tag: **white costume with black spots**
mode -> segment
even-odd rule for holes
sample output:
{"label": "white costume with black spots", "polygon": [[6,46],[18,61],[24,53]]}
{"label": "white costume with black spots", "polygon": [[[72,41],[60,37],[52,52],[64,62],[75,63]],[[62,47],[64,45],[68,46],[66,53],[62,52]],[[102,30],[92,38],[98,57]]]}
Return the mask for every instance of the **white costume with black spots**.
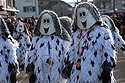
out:
{"label": "white costume with black spots", "polygon": [[119,32],[119,31],[115,25],[113,21],[110,17],[106,15],[102,15],[102,20],[107,24],[109,29],[111,30],[112,34],[112,35],[114,39],[115,46],[119,48],[120,50],[125,51],[125,42]]}
{"label": "white costume with black spots", "polygon": [[[16,50],[18,47],[18,43],[14,40],[10,34],[10,33],[4,20],[0,15],[0,83],[10,83],[10,75],[15,74],[15,76],[17,72],[18,60],[17,62]],[[16,81],[16,78],[15,79]]]}
{"label": "white costume with black spots", "polygon": [[[54,12],[47,10],[46,10],[42,12],[37,22],[36,28],[35,31],[35,35],[37,35],[33,37],[32,42],[31,48],[29,54],[28,52],[27,63],[27,67],[26,69],[27,73],[35,74],[36,78],[35,83],[65,83],[65,79],[63,77],[62,79],[61,73],[64,63],[65,62],[63,62],[66,57],[66,55],[69,49],[71,39],[67,32],[63,30],[60,24],[60,22],[57,16]],[[35,68],[32,71],[31,68]],[[32,64],[32,67],[31,66]]]}
{"label": "white costume with black spots", "polygon": [[74,32],[72,34],[72,43],[71,48],[69,54],[69,60],[71,64],[73,64],[72,70],[71,73],[70,78],[67,83],[115,83],[115,80],[113,76],[113,68],[115,67],[116,63],[116,57],[113,39],[110,30],[106,28],[106,26],[101,25],[102,23],[100,15],[97,9],[93,4],[85,2],[84,2],[77,5],[74,12],[73,27]]}
{"label": "white costume with black spots", "polygon": [[13,35],[14,39],[16,39],[19,43],[19,48],[17,50],[17,55],[19,63],[20,68],[24,69],[25,61],[26,55],[27,57],[27,53],[29,49],[29,48],[31,45],[30,36],[29,38],[28,31],[26,29],[25,24],[23,22],[19,21],[16,27],[16,30]]}

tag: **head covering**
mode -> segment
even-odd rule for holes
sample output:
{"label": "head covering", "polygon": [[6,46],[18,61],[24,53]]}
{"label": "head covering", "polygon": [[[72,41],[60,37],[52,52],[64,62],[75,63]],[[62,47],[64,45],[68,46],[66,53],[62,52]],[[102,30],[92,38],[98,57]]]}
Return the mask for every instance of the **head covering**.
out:
{"label": "head covering", "polygon": [[72,31],[71,22],[72,24],[72,19],[70,17],[66,16],[62,16],[61,18],[60,16],[60,21],[63,27],[66,29],[70,36],[71,36]]}
{"label": "head covering", "polygon": [[62,26],[59,19],[58,15],[54,12],[50,10],[45,10],[42,12],[41,13],[36,24],[36,27],[34,31],[34,34],[38,36],[43,35],[45,35],[40,32],[41,24],[42,20],[41,20],[44,14],[49,14],[52,18],[54,24],[55,32],[52,34],[54,34],[62,38],[62,39],[70,41],[71,39],[67,32],[63,29],[62,30]]}
{"label": "head covering", "polygon": [[28,29],[26,27],[25,23],[24,23],[20,21],[16,24],[15,31],[17,32],[21,32],[19,33],[25,32],[28,36],[29,34]]}
{"label": "head covering", "polygon": [[104,22],[105,23],[109,26],[107,27],[112,31],[117,31],[118,30],[113,20],[107,15],[102,15],[102,19]]}
{"label": "head covering", "polygon": [[[86,26],[88,26],[87,29],[90,28],[91,26],[93,26],[93,22],[94,24],[98,22],[102,22],[102,20],[101,20],[101,15],[100,15],[100,12],[98,11],[97,7],[93,4],[89,2],[81,2],[81,3],[79,3],[78,5],[77,4],[74,11],[73,22],[72,26],[73,26],[73,29],[80,28],[78,27],[77,22],[78,21],[78,16],[77,16],[78,11],[80,9],[82,10],[83,8],[87,10],[87,14],[86,11],[82,11],[81,14],[86,15],[86,16],[83,16],[85,18],[86,17],[87,21],[89,24],[86,23]],[[91,16],[90,18],[86,17],[88,15],[90,14]],[[94,22],[91,20],[94,19]],[[92,22],[89,23],[89,21],[92,21]],[[80,18],[83,19],[83,18]],[[90,13],[88,14],[88,13]],[[94,22],[95,22],[95,23]],[[83,24],[82,25],[83,25]],[[85,28],[86,28],[86,27]]]}
{"label": "head covering", "polygon": [[5,21],[0,14],[0,35],[5,36],[3,37],[8,37],[10,34],[9,30],[6,23],[5,22]]}

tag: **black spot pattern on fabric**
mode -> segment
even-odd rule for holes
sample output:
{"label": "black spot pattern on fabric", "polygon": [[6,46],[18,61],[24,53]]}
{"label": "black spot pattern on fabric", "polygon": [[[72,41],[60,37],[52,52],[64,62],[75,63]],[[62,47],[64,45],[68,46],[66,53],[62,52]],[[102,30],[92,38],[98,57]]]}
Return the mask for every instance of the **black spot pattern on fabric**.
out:
{"label": "black spot pattern on fabric", "polygon": [[28,56],[28,63],[30,61],[31,57]]}
{"label": "black spot pattern on fabric", "polygon": [[60,62],[60,59],[57,60]]}
{"label": "black spot pattern on fabric", "polygon": [[55,48],[57,51],[57,46]]}
{"label": "black spot pattern on fabric", "polygon": [[79,75],[77,75],[77,82],[79,78]]}
{"label": "black spot pattern on fabric", "polygon": [[98,41],[92,41],[92,45],[96,45],[94,44]]}
{"label": "black spot pattern on fabric", "polygon": [[1,55],[3,55],[3,51],[2,50],[0,51]]}
{"label": "black spot pattern on fabric", "polygon": [[40,73],[40,68],[38,66],[38,73]]}
{"label": "black spot pattern on fabric", "polygon": [[117,38],[118,41],[121,41],[119,40],[121,39]]}
{"label": "black spot pattern on fabric", "polygon": [[98,34],[96,38],[97,39],[102,35],[99,33]]}
{"label": "black spot pattern on fabric", "polygon": [[95,57],[97,57],[97,51],[95,51],[94,54]]}
{"label": "black spot pattern on fabric", "polygon": [[91,77],[92,73],[91,70],[90,72],[89,70],[88,72]]}
{"label": "black spot pattern on fabric", "polygon": [[89,48],[87,44],[86,49],[87,51]]}
{"label": "black spot pattern on fabric", "polygon": [[104,55],[107,59],[108,56],[108,53],[106,52],[105,51]]}
{"label": "black spot pattern on fabric", "polygon": [[2,67],[1,62],[0,63],[0,67]]}
{"label": "black spot pattern on fabric", "polygon": [[94,68],[94,63],[95,65],[94,61],[91,61],[92,68],[93,66]]}
{"label": "black spot pattern on fabric", "polygon": [[115,46],[113,45],[111,45],[112,49],[115,50]]}
{"label": "black spot pattern on fabric", "polygon": [[8,60],[8,57],[5,53],[4,57],[5,55],[5,60]]}
{"label": "black spot pattern on fabric", "polygon": [[6,49],[5,45],[3,48]]}
{"label": "black spot pattern on fabric", "polygon": [[101,77],[101,76],[98,75],[99,82],[102,78]]}
{"label": "black spot pattern on fabric", "polygon": [[23,46],[21,45],[23,44],[19,43],[19,47]]}
{"label": "black spot pattern on fabric", "polygon": [[62,51],[64,51],[64,48],[62,44],[61,43],[62,49],[61,47]]}
{"label": "black spot pattern on fabric", "polygon": [[9,79],[9,77],[7,75],[6,78],[7,82]]}
{"label": "black spot pattern on fabric", "polygon": [[36,43],[38,42],[39,38],[37,38]]}
{"label": "black spot pattern on fabric", "polygon": [[48,74],[48,79],[50,82],[50,76]]}
{"label": "black spot pattern on fabric", "polygon": [[88,40],[91,41],[91,37],[88,37]]}
{"label": "black spot pattern on fabric", "polygon": [[30,44],[27,44],[28,49],[30,46]]}
{"label": "black spot pattern on fabric", "polygon": [[55,39],[54,38],[54,36],[51,36],[51,40]]}
{"label": "black spot pattern on fabric", "polygon": [[59,58],[61,54],[61,51],[59,51]]}
{"label": "black spot pattern on fabric", "polygon": [[109,36],[105,36],[104,39],[107,40],[111,38]]}
{"label": "black spot pattern on fabric", "polygon": [[83,60],[84,62],[86,58],[83,56]]}
{"label": "black spot pattern on fabric", "polygon": [[59,41],[58,38],[56,42],[57,44],[58,45],[59,45]]}
{"label": "black spot pattern on fabric", "polygon": [[58,68],[58,72],[61,73],[60,68]]}
{"label": "black spot pattern on fabric", "polygon": [[37,56],[35,59],[35,63],[37,60]]}
{"label": "black spot pattern on fabric", "polygon": [[44,45],[44,43],[41,43],[40,47],[43,47]]}
{"label": "black spot pattern on fabric", "polygon": [[75,49],[72,49],[73,52]]}
{"label": "black spot pattern on fabric", "polygon": [[11,50],[7,50],[8,54],[10,51]]}
{"label": "black spot pattern on fabric", "polygon": [[32,43],[30,51],[32,51],[35,47],[34,48]]}
{"label": "black spot pattern on fabric", "polygon": [[113,63],[114,61],[114,60],[111,56],[110,59]]}

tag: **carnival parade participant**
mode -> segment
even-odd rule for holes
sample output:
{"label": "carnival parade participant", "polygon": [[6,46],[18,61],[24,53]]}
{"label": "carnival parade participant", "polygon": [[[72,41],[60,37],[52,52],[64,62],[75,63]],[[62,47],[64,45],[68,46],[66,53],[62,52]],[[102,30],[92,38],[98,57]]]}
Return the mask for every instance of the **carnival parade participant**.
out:
{"label": "carnival parade participant", "polygon": [[70,17],[66,16],[63,16],[59,18],[62,26],[64,27],[71,37],[72,31],[72,25],[71,27],[72,19]]}
{"label": "carnival parade participant", "polygon": [[72,42],[69,53],[69,60],[71,64],[73,64],[70,77],[67,83],[115,83],[115,80],[113,74],[113,69],[115,68],[117,59],[116,54],[115,47],[114,49],[114,44],[111,31],[106,27],[108,26],[103,25],[102,21],[101,16],[97,8],[92,3],[86,2],[81,2],[75,7],[73,21],[73,25],[72,23],[73,29],[72,38]]}
{"label": "carnival parade participant", "polygon": [[19,43],[19,48],[17,50],[17,56],[19,63],[19,68],[22,70],[24,70],[25,66],[24,68],[25,64],[25,60],[27,56],[27,53],[31,45],[31,43],[28,31],[24,23],[20,21],[19,21],[16,26],[15,30],[13,34],[14,39],[18,41]]}
{"label": "carnival parade participant", "polygon": [[1,15],[0,17],[0,83],[16,83],[17,81],[16,76],[18,68],[18,63],[16,54],[16,50],[18,47],[18,42],[17,44],[16,40],[13,39],[5,22],[3,18],[2,17]]}
{"label": "carnival parade participant", "polygon": [[[114,21],[107,15],[102,15],[102,19],[107,25],[110,30],[111,30],[114,41],[115,44],[113,44],[117,47],[116,48],[118,47],[121,51],[125,51],[125,42],[121,35],[120,34],[118,29],[115,25]],[[118,49],[117,48],[117,50],[118,50]]]}
{"label": "carnival parade participant", "polygon": [[68,52],[71,41],[71,38],[67,32],[63,29],[62,28],[59,18],[55,12],[48,10],[44,10],[40,15],[38,19],[34,33],[35,35],[32,40],[32,44],[30,50],[28,54],[27,60],[27,64],[26,71],[27,73],[30,77],[29,81],[35,83],[65,83],[66,81],[62,76],[62,70],[67,52]]}

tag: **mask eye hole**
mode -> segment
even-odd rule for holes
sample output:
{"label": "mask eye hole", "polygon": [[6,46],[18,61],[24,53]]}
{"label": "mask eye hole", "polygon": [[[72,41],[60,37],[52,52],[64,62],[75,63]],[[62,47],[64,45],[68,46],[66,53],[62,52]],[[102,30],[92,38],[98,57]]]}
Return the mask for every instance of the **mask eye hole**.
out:
{"label": "mask eye hole", "polygon": [[49,19],[43,19],[43,23],[47,24],[51,22],[50,21]]}
{"label": "mask eye hole", "polygon": [[79,14],[80,17],[85,17],[86,15],[87,14],[83,11],[82,10]]}
{"label": "mask eye hole", "polygon": [[44,19],[43,22],[46,23],[46,19]]}
{"label": "mask eye hole", "polygon": [[103,22],[107,23],[107,21],[105,21]]}
{"label": "mask eye hole", "polygon": [[50,20],[48,19],[46,19],[48,24],[49,22],[50,24]]}

